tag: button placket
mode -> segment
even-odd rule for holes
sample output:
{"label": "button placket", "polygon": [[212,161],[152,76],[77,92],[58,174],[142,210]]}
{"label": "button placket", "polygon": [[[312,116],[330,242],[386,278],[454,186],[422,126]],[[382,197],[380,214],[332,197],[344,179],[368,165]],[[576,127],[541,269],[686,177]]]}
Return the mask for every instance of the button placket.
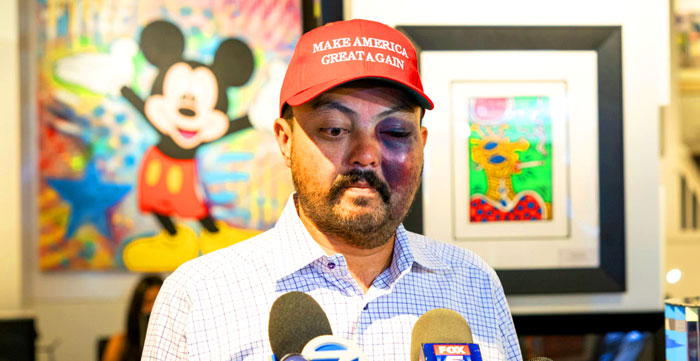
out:
{"label": "button placket", "polygon": [[352,293],[351,289],[354,289],[353,280],[346,267],[341,255],[335,255],[331,256],[327,256],[319,260],[321,262],[317,266],[326,279],[344,292],[348,292]]}

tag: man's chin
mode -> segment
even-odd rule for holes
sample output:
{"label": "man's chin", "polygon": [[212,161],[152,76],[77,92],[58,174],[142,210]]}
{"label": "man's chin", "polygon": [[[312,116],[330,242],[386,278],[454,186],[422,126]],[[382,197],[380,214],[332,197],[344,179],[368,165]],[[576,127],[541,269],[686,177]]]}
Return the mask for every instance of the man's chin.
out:
{"label": "man's chin", "polygon": [[356,192],[351,190],[345,192],[342,196],[336,207],[349,211],[357,211],[363,209],[372,210],[383,209],[385,206],[382,201],[381,197],[378,192]]}
{"label": "man's chin", "polygon": [[333,208],[333,213],[334,213],[345,218],[351,218],[360,216],[375,215],[381,214],[385,210],[385,206],[379,197],[356,196],[352,197],[343,196]]}

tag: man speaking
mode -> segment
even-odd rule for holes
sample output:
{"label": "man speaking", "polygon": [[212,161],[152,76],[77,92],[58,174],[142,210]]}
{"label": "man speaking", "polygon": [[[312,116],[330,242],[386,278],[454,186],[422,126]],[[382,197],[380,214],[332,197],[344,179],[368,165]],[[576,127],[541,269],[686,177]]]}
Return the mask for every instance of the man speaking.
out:
{"label": "man speaking", "polygon": [[444,308],[456,311],[466,319],[485,360],[521,360],[521,355],[511,316],[497,275],[484,261],[471,252],[406,231],[402,225],[420,183],[427,130],[420,123],[425,110],[433,109],[433,102],[424,94],[417,67],[416,52],[409,40],[398,31],[380,23],[363,20],[352,20],[328,24],[301,36],[284,79],[280,99],[280,116],[273,129],[286,164],[291,170],[296,192],[291,196],[275,227],[257,237],[185,263],[164,282],[150,319],[142,360],[269,360],[272,354],[268,333],[269,308],[280,295],[297,290],[312,296],[326,313],[334,335],[353,341],[371,361],[409,360],[412,328],[419,317],[431,309]]}

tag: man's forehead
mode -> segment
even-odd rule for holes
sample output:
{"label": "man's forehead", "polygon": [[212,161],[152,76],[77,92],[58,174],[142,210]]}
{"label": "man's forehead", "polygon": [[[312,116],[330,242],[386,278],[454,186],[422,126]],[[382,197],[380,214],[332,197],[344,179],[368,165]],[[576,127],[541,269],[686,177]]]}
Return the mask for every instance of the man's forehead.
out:
{"label": "man's forehead", "polygon": [[351,98],[358,98],[383,104],[396,111],[414,112],[419,106],[409,94],[401,88],[395,87],[388,83],[369,80],[361,80],[339,86],[322,93],[318,96],[307,103],[308,107],[314,110],[326,107],[333,107],[340,103],[351,101]]}

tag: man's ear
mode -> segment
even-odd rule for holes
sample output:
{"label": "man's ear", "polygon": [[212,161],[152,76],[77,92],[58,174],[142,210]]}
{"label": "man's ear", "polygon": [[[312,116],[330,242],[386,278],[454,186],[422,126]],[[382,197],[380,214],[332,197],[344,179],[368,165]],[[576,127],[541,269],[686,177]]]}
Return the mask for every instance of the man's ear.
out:
{"label": "man's ear", "polygon": [[423,147],[424,149],[426,144],[428,133],[428,131],[426,127],[425,126],[421,126],[420,130],[422,139]]}
{"label": "man's ear", "polygon": [[291,168],[291,158],[292,136],[292,128],[287,120],[283,118],[277,118],[274,123],[273,128],[274,134],[283,157],[284,157],[286,166]]}

